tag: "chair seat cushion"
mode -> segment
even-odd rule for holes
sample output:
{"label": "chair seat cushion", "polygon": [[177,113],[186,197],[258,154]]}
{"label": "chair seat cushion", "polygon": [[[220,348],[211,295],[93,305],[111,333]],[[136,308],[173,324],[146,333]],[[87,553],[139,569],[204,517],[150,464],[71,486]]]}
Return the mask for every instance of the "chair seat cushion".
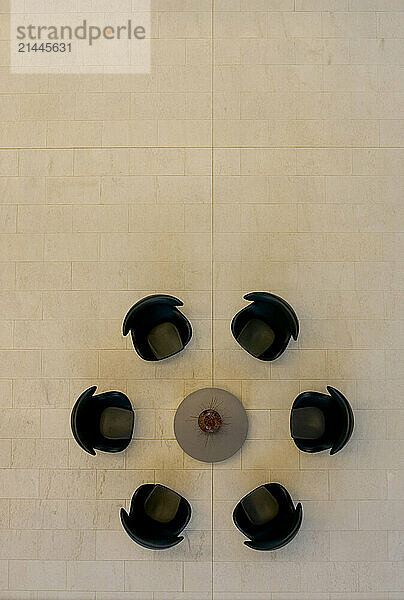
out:
{"label": "chair seat cushion", "polygon": [[279,504],[273,495],[269,492],[265,486],[261,486],[251,492],[240,501],[247,517],[251,523],[257,526],[267,523],[276,517],[279,511]]}
{"label": "chair seat cushion", "polygon": [[130,437],[133,429],[134,416],[132,411],[118,407],[108,407],[101,413],[100,422],[100,432],[102,436],[108,439],[126,439]]}
{"label": "chair seat cushion", "polygon": [[324,414],[318,407],[303,407],[294,409],[293,408],[291,415],[291,434],[293,438],[298,438],[302,439],[315,440],[320,438],[324,435],[326,427]]}
{"label": "chair seat cushion", "polygon": [[172,521],[177,514],[181,499],[181,496],[172,490],[163,486],[157,484],[150,493],[145,502],[144,507],[145,513],[152,519],[161,523],[167,523]]}
{"label": "chair seat cushion", "polygon": [[243,327],[237,338],[238,341],[242,347],[255,357],[259,357],[261,355],[272,345],[275,339],[275,334],[271,327],[264,321],[256,318],[251,318]]}
{"label": "chair seat cushion", "polygon": [[157,359],[163,359],[173,355],[182,350],[183,344],[177,327],[172,322],[163,322],[152,328],[148,334],[147,338],[150,348]]}

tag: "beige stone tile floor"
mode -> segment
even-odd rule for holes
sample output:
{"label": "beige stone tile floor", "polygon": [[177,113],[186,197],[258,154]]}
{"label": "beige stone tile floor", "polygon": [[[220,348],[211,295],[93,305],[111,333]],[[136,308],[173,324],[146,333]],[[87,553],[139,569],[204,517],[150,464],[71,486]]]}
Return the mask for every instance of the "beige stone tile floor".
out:
{"label": "beige stone tile floor", "polygon": [[[403,352],[404,285],[403,240],[404,0],[153,0],[152,73],[134,76],[17,76],[7,73],[7,3],[0,2],[0,278],[0,600],[400,600],[404,599]],[[186,393],[211,384],[233,391],[242,399],[250,417],[249,437],[241,452],[223,464],[203,465],[183,454],[173,437],[173,413]],[[154,554],[134,545],[120,527],[119,512],[139,484],[156,480],[176,488],[192,502],[194,512],[184,543],[172,550]],[[92,384],[128,393],[137,414],[135,439],[124,455],[88,457],[74,444],[69,429],[69,411],[80,392]],[[230,520],[233,506],[246,491],[269,480],[283,482],[304,509],[303,529],[293,543],[272,554],[247,550]],[[157,291],[179,295],[194,329],[193,341],[182,355],[155,365],[143,363],[120,332],[123,315],[137,299]],[[306,389],[322,390],[329,383],[345,392],[355,409],[356,427],[351,443],[337,456],[299,454],[288,434],[288,412],[295,395]],[[254,289],[270,290],[290,300],[301,320],[301,336],[277,362],[262,364],[240,351],[229,332],[230,318],[244,305],[243,294]]]}

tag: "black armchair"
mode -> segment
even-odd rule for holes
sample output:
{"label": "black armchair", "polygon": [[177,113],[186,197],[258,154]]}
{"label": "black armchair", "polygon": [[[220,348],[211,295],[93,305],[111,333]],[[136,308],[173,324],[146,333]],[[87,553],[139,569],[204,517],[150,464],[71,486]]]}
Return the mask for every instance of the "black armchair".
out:
{"label": "black armchair", "polygon": [[245,350],[254,357],[264,361],[272,361],[278,358],[285,350],[291,337],[297,339],[299,331],[299,325],[297,317],[291,306],[281,298],[268,292],[252,292],[243,297],[248,300],[253,302],[236,314],[232,321],[231,328],[234,337]]}
{"label": "black armchair", "polygon": [[301,503],[297,503],[296,509],[289,494],[283,486],[277,483],[270,483],[258,487],[240,500],[233,512],[233,520],[236,526],[249,540],[244,542],[247,547],[257,550],[266,551],[279,549],[289,543],[296,535],[301,525],[303,515]]}
{"label": "black armchair", "polygon": [[71,415],[71,427],[74,438],[83,450],[92,455],[96,455],[95,449],[105,452],[119,452],[124,450],[129,444],[132,438],[134,426],[134,413],[130,402],[125,394],[115,391],[94,395],[98,386],[93,386],[83,392],[74,405]]}
{"label": "black armchair", "polygon": [[291,435],[297,447],[302,451],[312,453],[330,449],[330,455],[335,454],[343,448],[351,437],[354,426],[354,417],[352,409],[348,401],[341,392],[330,386],[326,386],[329,395],[317,392],[303,392],[295,400],[291,409],[290,422]]}
{"label": "black armchair", "polygon": [[141,358],[148,361],[155,361],[167,358],[176,354],[185,348],[192,336],[192,327],[188,320],[176,307],[184,305],[179,299],[166,295],[153,295],[145,298],[135,304],[126,315],[123,325],[123,335],[126,336],[130,330],[134,347]]}
{"label": "black armchair", "polygon": [[180,543],[184,538],[179,535],[187,525],[191,517],[191,506],[187,500],[171,489],[159,484],[144,484],[137,489],[132,498],[129,515],[122,507],[120,513],[121,521],[124,528],[133,541],[146,548],[158,550],[170,548]]}

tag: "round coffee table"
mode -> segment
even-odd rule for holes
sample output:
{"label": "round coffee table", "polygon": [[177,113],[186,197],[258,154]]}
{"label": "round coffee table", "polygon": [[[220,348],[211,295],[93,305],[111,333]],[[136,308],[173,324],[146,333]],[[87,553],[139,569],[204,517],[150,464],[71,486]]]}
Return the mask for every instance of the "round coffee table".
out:
{"label": "round coffee table", "polygon": [[222,461],[232,456],[243,444],[246,438],[248,430],[248,421],[246,411],[238,398],[225,390],[217,388],[204,388],[190,394],[182,401],[177,410],[174,421],[174,430],[177,441],[183,450],[189,455],[199,461],[212,463]]}

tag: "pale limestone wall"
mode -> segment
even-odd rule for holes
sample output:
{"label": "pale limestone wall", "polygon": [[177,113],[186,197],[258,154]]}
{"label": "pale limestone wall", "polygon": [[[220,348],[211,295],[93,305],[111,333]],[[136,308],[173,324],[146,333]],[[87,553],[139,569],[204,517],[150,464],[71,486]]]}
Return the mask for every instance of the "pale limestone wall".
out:
{"label": "pale limestone wall", "polygon": [[[404,48],[404,0],[153,0],[152,74],[125,76],[11,76],[7,71],[6,6],[0,5],[0,121],[0,600],[402,600],[404,596],[403,332]],[[213,468],[186,457],[173,438],[173,413],[186,392],[214,383],[242,397],[250,420],[249,438],[240,453]],[[134,545],[120,527],[119,512],[138,485],[151,480],[171,485],[190,500],[195,511],[182,545],[157,554]],[[127,392],[137,412],[136,438],[124,454],[88,456],[74,443],[69,430],[69,412],[78,395],[92,384]],[[288,410],[298,392],[310,389],[323,390],[330,383],[345,392],[356,412],[356,429],[349,445],[337,456],[300,454],[288,435]],[[121,333],[122,316],[137,299],[157,291],[179,295],[195,334],[184,354],[155,365],[142,362]],[[303,502],[304,518],[301,532],[289,546],[270,554],[250,551],[230,520],[233,507],[244,493],[268,480],[284,483],[295,499]],[[275,363],[260,363],[239,349],[229,331],[230,318],[244,305],[242,294],[256,289],[273,291],[291,301],[302,323],[300,339]]]}

